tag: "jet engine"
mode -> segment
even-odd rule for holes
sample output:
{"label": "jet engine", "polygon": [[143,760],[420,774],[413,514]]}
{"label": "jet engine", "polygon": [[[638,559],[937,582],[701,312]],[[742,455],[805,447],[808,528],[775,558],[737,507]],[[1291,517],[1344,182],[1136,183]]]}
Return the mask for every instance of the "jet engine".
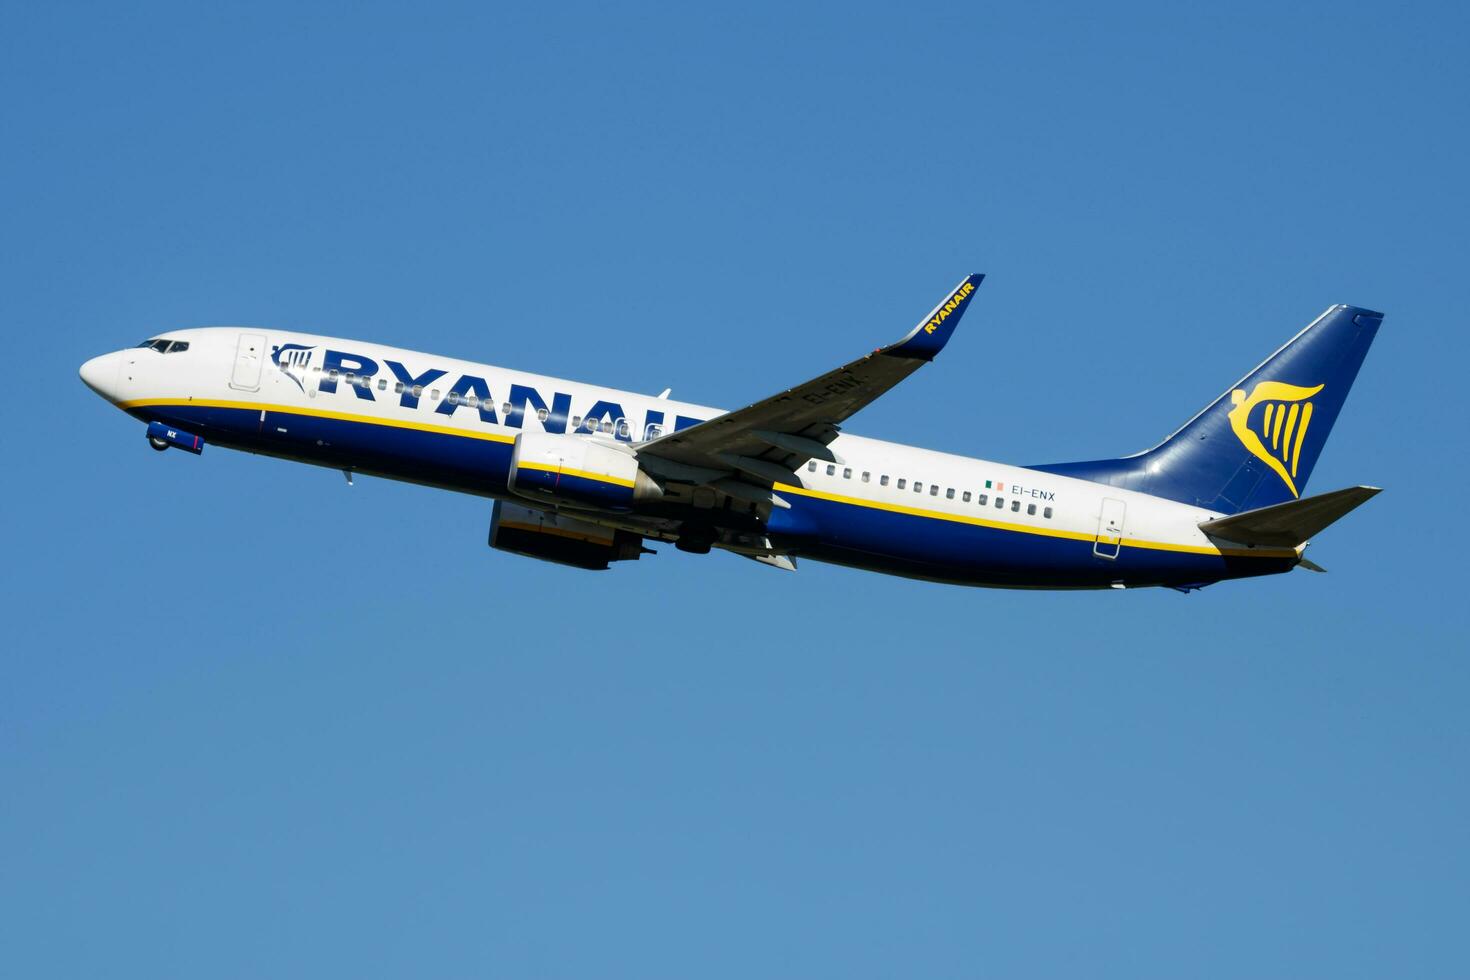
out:
{"label": "jet engine", "polygon": [[641,470],[635,457],[621,448],[593,437],[539,432],[522,432],[516,438],[509,471],[508,487],[517,495],[548,505],[564,504],[623,511],[631,509],[635,502],[655,500],[663,495],[662,488]]}
{"label": "jet engine", "polygon": [[491,547],[528,557],[589,570],[606,570],[613,561],[638,560],[642,553],[653,553],[642,548],[643,538],[628,532],[610,529],[576,520],[561,514],[545,512],[498,500],[493,510],[489,541]]}

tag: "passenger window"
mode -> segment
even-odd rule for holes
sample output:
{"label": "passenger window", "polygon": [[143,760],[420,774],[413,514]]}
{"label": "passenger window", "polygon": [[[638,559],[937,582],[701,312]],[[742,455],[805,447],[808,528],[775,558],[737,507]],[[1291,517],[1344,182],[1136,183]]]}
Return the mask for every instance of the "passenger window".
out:
{"label": "passenger window", "polygon": [[930,484],[930,495],[938,497],[939,488],[937,484]]}
{"label": "passenger window", "polygon": [[404,392],[405,388],[404,384],[401,382],[396,382],[394,389],[395,394],[401,394]]}
{"label": "passenger window", "polygon": [[574,416],[572,418],[572,429],[574,432],[580,430],[582,425],[583,420],[581,416]]}
{"label": "passenger window", "polygon": [[915,493],[922,493],[923,489],[923,484],[919,481],[914,481],[913,488]]}
{"label": "passenger window", "polygon": [[830,476],[834,476],[836,471],[835,465],[829,464],[826,467],[826,475]]}
{"label": "passenger window", "polygon": [[451,391],[446,397],[446,401],[451,405],[459,405],[461,401],[459,393],[455,391]]}
{"label": "passenger window", "polygon": [[379,379],[377,387],[380,392],[386,391],[387,387],[387,383],[386,379]]}
{"label": "passenger window", "polygon": [[416,385],[412,388],[412,396],[417,399],[422,397],[424,390],[422,386]]}
{"label": "passenger window", "polygon": [[1035,516],[1037,509],[1036,504],[1028,504],[1027,508],[1027,512],[1028,516]]}
{"label": "passenger window", "polygon": [[617,437],[625,439],[629,437],[630,433],[628,422],[624,417],[617,420],[616,429]]}
{"label": "passenger window", "polygon": [[843,473],[843,479],[851,479],[852,473],[851,468],[844,468]]}
{"label": "passenger window", "polygon": [[344,382],[350,386],[356,386],[357,382],[357,375],[353,372],[347,372],[343,377]]}
{"label": "passenger window", "polygon": [[814,459],[808,463],[808,471],[815,473],[817,470],[818,465],[816,461]]}
{"label": "passenger window", "polygon": [[1011,505],[1011,512],[1019,512],[1021,500],[1017,499],[1013,499]]}
{"label": "passenger window", "polygon": [[889,476],[885,474],[880,476],[880,486],[888,487],[889,481]]}
{"label": "passenger window", "polygon": [[599,427],[602,433],[612,433],[614,428],[612,419],[602,419]]}
{"label": "passenger window", "polygon": [[1053,515],[1053,509],[1049,506],[1044,508],[1043,515],[1045,519],[1051,519]]}
{"label": "passenger window", "polygon": [[980,506],[986,506],[988,503],[988,494],[979,494],[977,497],[977,504]]}
{"label": "passenger window", "polygon": [[339,373],[337,369],[333,369],[328,372],[328,376],[330,380],[334,382],[338,380],[339,376]]}
{"label": "passenger window", "polygon": [[477,396],[471,395],[466,395],[463,399],[463,404],[474,409],[478,409],[480,406],[480,402]]}
{"label": "passenger window", "polygon": [[[662,434],[662,427],[656,423],[651,423],[646,427],[645,439],[650,440],[659,438]],[[813,463],[811,469],[815,471],[815,463]]]}
{"label": "passenger window", "polygon": [[[502,404],[501,409],[501,413],[502,417],[508,416],[512,413],[513,407],[511,403],[507,402]],[[493,408],[493,405],[487,401],[487,408]]]}
{"label": "passenger window", "polygon": [[864,483],[870,483],[870,471],[863,471],[861,477],[861,481]]}
{"label": "passenger window", "polygon": [[955,488],[948,488],[946,492],[946,498],[950,500],[955,499],[956,493]]}
{"label": "passenger window", "polygon": [[897,489],[902,490],[906,488],[906,482],[905,478],[898,478],[896,485]]}
{"label": "passenger window", "polygon": [[440,398],[440,393],[438,389],[431,389],[430,393],[430,397],[432,401],[436,401]]}
{"label": "passenger window", "polygon": [[536,413],[538,421],[543,423],[548,420],[550,413],[548,409],[544,408],[539,408]]}
{"label": "passenger window", "polygon": [[970,491],[964,491],[962,495],[962,501],[967,503],[971,501],[972,495]]}
{"label": "passenger window", "polygon": [[995,500],[995,507],[998,509],[1004,509],[1004,498],[998,496]]}

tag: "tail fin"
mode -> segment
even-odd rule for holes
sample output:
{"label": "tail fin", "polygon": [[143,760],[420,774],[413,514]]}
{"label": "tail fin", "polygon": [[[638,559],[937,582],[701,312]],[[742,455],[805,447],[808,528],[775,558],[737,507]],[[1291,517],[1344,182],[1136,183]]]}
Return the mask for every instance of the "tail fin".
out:
{"label": "tail fin", "polygon": [[1044,465],[1036,469],[1127,488],[1232,514],[1299,499],[1384,315],[1352,306],[1334,306],[1154,449],[1120,459]]}

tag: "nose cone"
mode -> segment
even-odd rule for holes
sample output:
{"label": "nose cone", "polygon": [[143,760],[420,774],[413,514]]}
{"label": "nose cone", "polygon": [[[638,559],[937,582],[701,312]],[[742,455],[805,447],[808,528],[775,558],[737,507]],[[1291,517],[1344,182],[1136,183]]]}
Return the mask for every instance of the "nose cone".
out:
{"label": "nose cone", "polygon": [[118,379],[122,355],[119,351],[95,357],[85,362],[79,369],[79,374],[83,382],[97,394],[111,401],[117,401]]}

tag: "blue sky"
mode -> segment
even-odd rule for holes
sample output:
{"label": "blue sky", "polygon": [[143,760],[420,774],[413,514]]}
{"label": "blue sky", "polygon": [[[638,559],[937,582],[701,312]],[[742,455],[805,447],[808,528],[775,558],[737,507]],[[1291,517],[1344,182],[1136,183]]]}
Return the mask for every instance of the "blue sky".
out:
{"label": "blue sky", "polygon": [[[1466,644],[1463,415],[1467,25],[1463,5],[1102,5],[669,7],[436,5],[9,5],[0,13],[0,312],[13,362],[4,398],[5,649],[0,663],[0,974],[23,976],[887,977],[1465,976],[1470,883]],[[137,425],[80,385],[77,364],[167,327],[251,323],[369,339],[718,405],[739,406],[896,338],[967,271],[989,275],[945,357],[853,420],[853,432],[1017,463],[1089,458],[1151,446],[1332,302],[1385,310],[1385,325],[1311,481],[1316,492],[1367,481],[1388,489],[1312,547],[1330,573],[1226,584],[1199,593],[1027,594],[933,586],[807,563],[793,576],[729,556],[660,555],[595,576],[488,551],[486,501],[229,453],[150,453]]]}

